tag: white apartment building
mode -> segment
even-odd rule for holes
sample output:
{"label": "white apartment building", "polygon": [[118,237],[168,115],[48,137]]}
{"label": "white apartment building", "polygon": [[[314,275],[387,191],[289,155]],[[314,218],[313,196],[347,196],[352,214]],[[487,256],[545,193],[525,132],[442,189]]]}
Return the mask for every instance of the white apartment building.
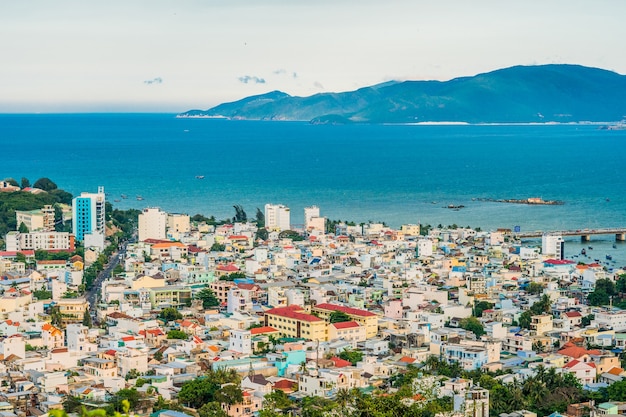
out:
{"label": "white apartment building", "polygon": [[241,312],[252,311],[251,291],[245,290],[240,289],[236,287],[232,287],[228,292],[227,299],[227,311],[230,315],[236,312]]}
{"label": "white apartment building", "polygon": [[246,354],[252,354],[251,330],[247,330],[231,329],[229,333],[230,333],[229,342],[229,350]]}
{"label": "white apartment building", "polygon": [[17,252],[27,250],[61,250],[74,251],[74,236],[67,232],[57,232],[53,231],[47,232],[43,231],[39,232],[22,233],[13,231],[8,233],[5,238],[6,248],[7,251],[15,251]]}
{"label": "white apartment building", "polygon": [[603,311],[595,313],[595,317],[591,324],[601,327],[607,327],[613,330],[618,332],[626,330],[626,311],[622,310],[617,311]]}
{"label": "white apartment building", "polygon": [[433,255],[433,241],[430,239],[426,238],[422,238],[417,241],[417,256],[420,257],[429,257]]}
{"label": "white apartment building", "polygon": [[542,234],[542,255],[552,255],[556,259],[560,260],[564,259],[564,247],[565,245],[563,237],[559,235],[549,234]]}
{"label": "white apartment building", "polygon": [[174,213],[168,215],[167,220],[167,229],[169,234],[176,234],[187,233],[191,231],[190,224],[190,215]]}
{"label": "white apartment building", "polygon": [[290,230],[290,209],[283,205],[279,205],[265,204],[265,224],[266,228],[270,229],[275,229],[280,231],[285,230]]}
{"label": "white apartment building", "polygon": [[318,206],[314,206],[304,208],[305,230],[310,231],[314,230],[325,231],[325,224],[326,219],[320,216],[320,210]]}
{"label": "white apartment building", "polygon": [[168,217],[167,213],[162,211],[158,208],[145,208],[138,217],[138,238],[140,242],[149,239],[166,239],[166,229],[168,221]]}
{"label": "white apartment building", "polygon": [[288,300],[285,294],[285,289],[281,287],[269,287],[267,290],[268,301],[267,304],[273,308],[286,307],[288,304]]}
{"label": "white apartment building", "polygon": [[16,224],[18,228],[22,223],[27,227],[29,232],[42,231],[54,231],[55,227],[55,212],[53,206],[49,205],[45,205],[42,209],[26,211],[16,211]]}
{"label": "white apartment building", "polygon": [[304,210],[305,228],[307,229],[309,228],[309,224],[312,218],[315,217],[319,217],[320,215],[320,211],[319,207],[315,206],[311,206],[309,207],[305,207]]}

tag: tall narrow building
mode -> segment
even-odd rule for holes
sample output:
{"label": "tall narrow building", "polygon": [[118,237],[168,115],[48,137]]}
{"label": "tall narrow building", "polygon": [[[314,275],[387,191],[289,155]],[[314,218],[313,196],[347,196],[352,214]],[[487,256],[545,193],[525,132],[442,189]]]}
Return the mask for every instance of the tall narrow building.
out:
{"label": "tall narrow building", "polygon": [[168,218],[167,213],[162,211],[158,208],[144,208],[142,212],[138,217],[138,238],[140,242],[149,239],[166,239],[166,230]]}
{"label": "tall narrow building", "polygon": [[542,255],[554,255],[555,259],[563,260],[565,258],[564,251],[565,243],[563,237],[560,235],[546,233],[542,235]]}
{"label": "tall narrow building", "polygon": [[279,205],[265,204],[265,224],[266,228],[271,230],[273,229],[282,231],[290,229],[290,209],[283,205]]}
{"label": "tall narrow building", "polygon": [[97,235],[102,237],[102,241],[104,241],[105,229],[105,194],[103,186],[98,186],[98,193],[89,193],[83,192],[80,196],[76,197],[72,200],[72,207],[73,233],[78,241],[84,241],[86,235]]}

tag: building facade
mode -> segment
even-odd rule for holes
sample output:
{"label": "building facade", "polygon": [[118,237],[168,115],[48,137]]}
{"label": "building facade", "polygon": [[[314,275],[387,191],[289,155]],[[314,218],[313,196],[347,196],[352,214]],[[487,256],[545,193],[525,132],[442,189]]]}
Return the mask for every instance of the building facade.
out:
{"label": "building facade", "polygon": [[283,205],[279,205],[265,204],[265,224],[266,228],[271,230],[273,229],[282,231],[283,230],[290,230],[290,209]]}
{"label": "building facade", "polygon": [[138,217],[138,237],[139,241],[144,241],[148,239],[166,239],[166,230],[168,221],[168,217],[167,213],[162,211],[158,208],[144,208]]}
{"label": "building facade", "polygon": [[105,234],[105,203],[106,199],[104,187],[100,186],[97,193],[88,193],[84,192],[78,197],[72,199],[72,211],[73,233],[78,241],[83,241],[86,235],[101,235],[103,238]]}
{"label": "building facade", "polygon": [[564,260],[564,249],[565,243],[563,237],[559,235],[549,234],[542,234],[542,255],[553,255],[555,259]]}

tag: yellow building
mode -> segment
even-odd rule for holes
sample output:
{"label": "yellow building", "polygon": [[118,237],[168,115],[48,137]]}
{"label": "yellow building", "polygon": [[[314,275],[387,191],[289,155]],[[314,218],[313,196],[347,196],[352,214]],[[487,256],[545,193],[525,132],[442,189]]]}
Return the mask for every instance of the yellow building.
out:
{"label": "yellow building", "polygon": [[85,314],[88,310],[89,304],[85,298],[78,298],[74,299],[61,299],[55,302],[59,308],[59,311],[61,315],[61,321],[63,326],[72,323],[82,323]]}
{"label": "yellow building", "polygon": [[131,284],[131,290],[138,290],[144,288],[158,288],[166,286],[165,278],[160,275],[156,277],[145,275],[141,275],[133,280]]}
{"label": "yellow building", "polygon": [[537,315],[531,316],[530,330],[531,336],[541,336],[547,332],[553,330],[553,325],[552,316],[547,314],[542,315]]}
{"label": "yellow building", "polygon": [[271,309],[265,312],[265,326],[269,326],[277,330],[284,337],[302,338],[310,340],[323,341],[327,341],[327,323],[320,318],[310,314],[305,313],[302,307],[295,305]]}
{"label": "yellow building", "polygon": [[377,336],[378,330],[378,316],[370,311],[364,310],[343,306],[326,303],[316,305],[312,308],[312,312],[318,314],[320,318],[329,323],[331,313],[338,311],[345,313],[354,321],[365,327],[366,331],[366,337],[369,339]]}

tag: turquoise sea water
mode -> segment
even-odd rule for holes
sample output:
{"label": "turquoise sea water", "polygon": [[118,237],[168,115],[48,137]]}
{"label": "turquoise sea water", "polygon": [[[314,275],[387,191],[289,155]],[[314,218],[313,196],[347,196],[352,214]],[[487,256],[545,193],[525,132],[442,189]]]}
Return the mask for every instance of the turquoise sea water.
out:
{"label": "turquoise sea water", "polygon": [[[234,121],[209,119],[178,119],[168,114],[81,114],[77,115],[0,115],[0,177],[31,178],[31,182],[44,175],[74,194],[104,186],[111,202],[120,208],[156,206],[171,212],[201,213],[221,218],[234,216],[233,204],[241,204],[250,217],[267,202],[287,204],[292,210],[292,224],[303,223],[303,207],[319,205],[322,215],[334,219],[385,221],[393,227],[406,223],[453,224],[491,229],[520,225],[522,230],[567,229],[626,226],[626,131],[606,131],[592,125],[505,126],[501,125],[466,126],[312,125],[307,123]],[[565,201],[563,206],[533,206],[475,201],[476,198],[525,198],[531,197]],[[612,236],[597,238],[601,254],[624,251],[626,244],[612,248]],[[443,207],[449,204],[466,206],[457,212]],[[580,251],[578,241],[573,239],[570,249]]]}

